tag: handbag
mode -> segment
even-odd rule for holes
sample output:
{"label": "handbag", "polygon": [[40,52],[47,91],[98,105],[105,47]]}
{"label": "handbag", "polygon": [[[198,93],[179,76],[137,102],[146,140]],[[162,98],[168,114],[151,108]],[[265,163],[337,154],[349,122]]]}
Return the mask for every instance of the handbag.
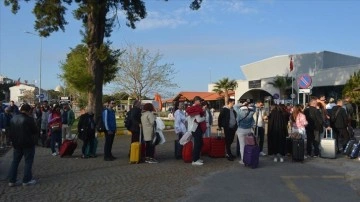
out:
{"label": "handbag", "polygon": [[246,135],[245,138],[245,145],[256,145],[256,142],[255,137],[253,133],[250,133]]}
{"label": "handbag", "polygon": [[54,123],[52,124],[51,125],[51,131],[60,131],[60,123]]}
{"label": "handbag", "polygon": [[289,134],[290,138],[293,139],[302,139],[302,135],[298,132],[293,132]]}

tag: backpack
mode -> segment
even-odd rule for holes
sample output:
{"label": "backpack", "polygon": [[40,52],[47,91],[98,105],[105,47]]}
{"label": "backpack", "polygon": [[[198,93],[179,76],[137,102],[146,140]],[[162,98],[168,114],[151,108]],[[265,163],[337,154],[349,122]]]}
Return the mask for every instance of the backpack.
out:
{"label": "backpack", "polygon": [[[102,115],[101,117],[100,115],[98,121],[97,119],[98,123],[96,125],[96,130],[99,132],[105,132],[106,130],[105,125],[103,119]],[[106,108],[105,110],[107,110]]]}
{"label": "backpack", "polygon": [[333,124],[336,122],[336,119],[341,108],[342,107],[338,107],[336,111],[333,110],[333,108],[331,114],[330,119],[330,123]]}
{"label": "backpack", "polygon": [[128,131],[129,130],[130,130],[132,125],[132,121],[131,112],[133,110],[130,110],[126,113],[124,121],[124,125]]}

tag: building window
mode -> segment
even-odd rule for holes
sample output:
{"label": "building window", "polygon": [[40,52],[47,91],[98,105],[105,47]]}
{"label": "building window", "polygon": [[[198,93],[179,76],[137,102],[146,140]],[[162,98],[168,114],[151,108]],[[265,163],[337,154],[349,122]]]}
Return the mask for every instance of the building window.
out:
{"label": "building window", "polygon": [[25,89],[19,89],[21,95],[22,94],[25,92]]}

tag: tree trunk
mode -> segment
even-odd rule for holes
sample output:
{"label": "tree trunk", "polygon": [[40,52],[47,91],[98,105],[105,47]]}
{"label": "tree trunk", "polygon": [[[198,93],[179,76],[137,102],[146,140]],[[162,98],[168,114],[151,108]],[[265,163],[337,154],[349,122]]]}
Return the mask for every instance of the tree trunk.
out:
{"label": "tree trunk", "polygon": [[229,97],[228,92],[226,89],[224,92],[224,97],[225,105],[229,104],[228,103]]}
{"label": "tree trunk", "polygon": [[97,122],[102,112],[103,106],[102,100],[103,94],[104,66],[100,60],[99,60],[97,52],[103,44],[104,37],[105,31],[106,11],[106,7],[107,1],[102,1],[102,3],[89,3],[89,10],[87,24],[87,36],[86,40],[88,47],[88,70],[91,74],[93,78],[94,85],[94,89],[89,89],[88,94],[89,94],[88,101],[88,107],[94,112]]}

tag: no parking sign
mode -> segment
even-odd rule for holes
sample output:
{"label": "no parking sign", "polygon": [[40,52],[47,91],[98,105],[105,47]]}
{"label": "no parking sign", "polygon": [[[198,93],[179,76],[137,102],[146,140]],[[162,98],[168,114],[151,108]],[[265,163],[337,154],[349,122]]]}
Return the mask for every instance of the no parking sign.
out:
{"label": "no parking sign", "polygon": [[306,89],[310,87],[312,83],[312,79],[308,74],[305,74],[301,75],[298,79],[298,86],[303,89]]}

